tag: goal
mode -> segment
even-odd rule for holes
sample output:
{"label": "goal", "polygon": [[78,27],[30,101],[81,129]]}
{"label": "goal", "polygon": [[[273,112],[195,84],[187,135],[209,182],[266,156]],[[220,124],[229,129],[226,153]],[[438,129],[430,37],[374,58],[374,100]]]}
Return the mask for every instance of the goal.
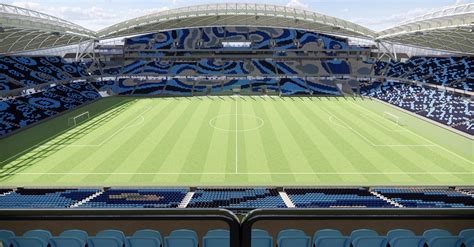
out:
{"label": "goal", "polygon": [[73,117],[70,117],[68,120],[68,126],[75,126],[80,123],[87,121],[90,117],[90,115],[88,111],[83,113],[82,113]]}
{"label": "goal", "polygon": [[402,118],[392,113],[384,111],[383,114],[383,116],[384,118],[389,120],[397,124],[398,125],[403,125],[403,123]]}

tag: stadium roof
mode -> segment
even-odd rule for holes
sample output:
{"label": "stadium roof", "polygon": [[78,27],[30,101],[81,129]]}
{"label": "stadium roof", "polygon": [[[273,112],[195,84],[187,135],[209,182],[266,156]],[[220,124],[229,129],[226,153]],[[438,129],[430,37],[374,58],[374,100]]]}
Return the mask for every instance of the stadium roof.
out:
{"label": "stadium roof", "polygon": [[444,51],[470,54],[474,54],[474,3],[450,7],[427,14],[411,20],[392,28],[387,29],[378,33],[377,39],[383,41],[425,48],[430,48]]}
{"label": "stadium roof", "polygon": [[48,15],[27,9],[0,3],[0,53],[10,53],[34,50],[51,48],[77,44],[81,42],[95,38],[95,32],[59,18]]}
{"label": "stadium roof", "polygon": [[417,18],[380,32],[376,32],[352,22],[310,11],[282,6],[264,4],[224,3],[192,6],[159,12],[128,20],[96,32],[56,17],[30,10],[5,4],[0,4],[0,53],[15,53],[73,45],[89,40],[118,38],[171,29],[210,26],[236,26],[240,25],[251,26],[280,27],[296,28],[329,34],[367,39],[374,39],[386,42],[457,53],[474,54],[474,3],[450,7]]}
{"label": "stadium roof", "polygon": [[298,28],[332,34],[358,37],[371,38],[375,38],[375,32],[369,29],[354,23],[333,17],[305,10],[281,6],[264,4],[228,3],[212,4],[192,6],[164,11],[147,15],[129,20],[104,29],[97,33],[100,38],[112,38],[175,28],[211,26],[221,25],[224,26],[235,26],[239,25],[273,27],[283,27]]}

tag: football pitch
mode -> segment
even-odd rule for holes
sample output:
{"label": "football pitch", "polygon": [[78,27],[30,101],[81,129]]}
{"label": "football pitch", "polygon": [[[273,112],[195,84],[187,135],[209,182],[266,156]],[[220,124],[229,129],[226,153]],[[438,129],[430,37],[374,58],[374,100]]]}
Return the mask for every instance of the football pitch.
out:
{"label": "football pitch", "polygon": [[[474,180],[473,141],[374,100],[358,98],[291,98],[248,96],[244,97],[143,98],[107,98],[26,130],[0,141],[0,150],[4,150],[0,157],[0,186],[196,186],[323,185],[472,185]],[[73,127],[67,127],[69,117],[90,111],[90,119]],[[383,117],[384,111],[400,117],[401,125]]]}

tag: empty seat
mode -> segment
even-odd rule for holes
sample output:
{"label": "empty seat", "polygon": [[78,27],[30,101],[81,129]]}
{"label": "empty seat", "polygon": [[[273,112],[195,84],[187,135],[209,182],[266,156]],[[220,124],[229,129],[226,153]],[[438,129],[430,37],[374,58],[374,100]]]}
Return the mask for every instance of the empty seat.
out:
{"label": "empty seat", "polygon": [[[143,229],[145,230],[139,230],[134,233],[132,237],[134,240],[135,245],[131,244],[132,247],[136,245],[139,242],[143,244],[148,241],[143,240],[144,239],[154,239],[154,240],[150,242],[156,242],[160,247],[162,244],[162,238],[161,233],[155,230]],[[138,239],[142,239],[142,240],[138,240]]]}
{"label": "empty seat", "polygon": [[176,230],[171,232],[169,236],[165,237],[164,241],[166,247],[197,247],[198,245],[198,238],[196,232],[195,232],[191,230],[182,229],[180,230]]}
{"label": "empty seat", "polygon": [[50,241],[51,247],[84,247],[86,246],[86,242],[81,239],[74,237],[54,237],[50,239]]}
{"label": "empty seat", "polygon": [[352,242],[352,246],[355,247],[386,247],[387,245],[387,239],[386,237],[376,236],[361,236],[363,237],[358,237],[354,240]]}
{"label": "empty seat", "polygon": [[35,237],[16,237],[11,239],[11,246],[16,247],[48,247],[48,242],[45,242],[43,239]]}
{"label": "empty seat", "polygon": [[128,247],[128,244],[126,240],[125,236],[123,232],[118,230],[105,230],[98,232],[96,235],[96,237],[105,238],[110,238],[108,237],[116,238],[119,242],[121,247],[122,246]]}
{"label": "empty seat", "polygon": [[400,237],[412,237],[416,236],[414,232],[410,230],[404,229],[393,229],[395,230],[391,230],[387,233],[387,237],[388,241],[390,241],[395,238]]}
{"label": "empty seat", "polygon": [[434,237],[429,240],[427,240],[427,245],[430,247],[460,247],[463,241],[463,239],[457,236],[443,236],[439,237]]}
{"label": "empty seat", "polygon": [[90,247],[123,247],[123,243],[118,239],[115,237],[89,237],[87,242],[87,246]]}
{"label": "empty seat", "polygon": [[25,232],[23,235],[23,237],[32,238],[38,238],[43,240],[44,242],[49,243],[49,241],[52,237],[52,235],[49,231],[43,230],[32,230]]}
{"label": "empty seat", "polygon": [[156,238],[137,237],[132,237],[134,236],[127,238],[128,244],[129,246],[134,247],[159,247],[161,246],[161,242]]}
{"label": "empty seat", "polygon": [[403,236],[401,237],[396,237],[390,240],[389,239],[389,243],[390,247],[422,247],[424,246],[426,242],[424,237],[410,236]]}
{"label": "empty seat", "polygon": [[358,229],[351,232],[350,239],[352,243],[355,239],[356,239],[360,237],[375,237],[379,236],[377,232],[371,229]]}
{"label": "empty seat", "polygon": [[348,237],[344,237],[340,231],[331,229],[324,229],[322,230],[316,231],[314,235],[313,236],[313,246],[320,247],[344,247],[349,245],[349,239]]}
{"label": "empty seat", "polygon": [[303,231],[295,229],[286,229],[288,230],[283,230],[279,232],[277,239],[277,245],[280,247],[308,247],[311,245],[311,241],[310,237],[306,235]]}
{"label": "empty seat", "polygon": [[459,236],[465,239],[467,239],[474,238],[474,229],[464,229],[466,230],[462,230],[459,234]]}
{"label": "empty seat", "polygon": [[431,239],[438,237],[449,237],[453,235],[448,231],[443,229],[429,229],[431,230],[427,230],[423,233],[423,237],[427,240],[428,243]]}
{"label": "empty seat", "polygon": [[85,242],[87,242],[88,237],[88,233],[84,231],[80,230],[65,230],[67,231],[63,231],[60,235],[60,237],[74,237],[80,239]]}
{"label": "empty seat", "polygon": [[223,247],[230,246],[230,233],[228,230],[218,229],[216,230],[212,230],[207,232],[207,233],[203,238],[203,246],[206,247]]}
{"label": "empty seat", "polygon": [[9,246],[10,244],[10,239],[15,237],[15,233],[11,231],[7,230],[0,230],[0,240],[3,244],[3,246]]}
{"label": "empty seat", "polygon": [[269,232],[259,229],[253,229],[252,232],[251,246],[254,247],[272,247],[273,245],[273,241],[272,237],[267,233]]}

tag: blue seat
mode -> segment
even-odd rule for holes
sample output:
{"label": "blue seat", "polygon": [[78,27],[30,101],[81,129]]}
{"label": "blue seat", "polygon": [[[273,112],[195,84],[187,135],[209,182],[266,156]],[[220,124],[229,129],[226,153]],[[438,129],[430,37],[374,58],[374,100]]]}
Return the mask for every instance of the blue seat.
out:
{"label": "blue seat", "polygon": [[463,238],[463,241],[464,247],[469,247],[474,246],[474,237],[470,237],[472,238]]}
{"label": "blue seat", "polygon": [[88,237],[88,233],[84,231],[80,230],[65,230],[67,231],[63,231],[60,235],[60,237],[72,237],[80,239],[85,242],[87,242]]}
{"label": "blue seat", "polygon": [[127,239],[129,246],[134,247],[159,247],[161,246],[161,242],[156,238],[138,237],[129,237]]}
{"label": "blue seat", "polygon": [[11,231],[7,230],[0,230],[0,240],[3,244],[5,247],[10,245],[10,239],[15,237],[15,233]]}
{"label": "blue seat", "polygon": [[329,246],[342,247],[347,246],[349,242],[347,237],[343,237],[341,232],[337,230],[331,229],[324,229],[322,230],[316,231],[313,236],[313,246]]}
{"label": "blue seat", "polygon": [[87,246],[90,247],[123,247],[123,243],[118,239],[115,237],[89,237],[87,242]]}
{"label": "blue seat", "polygon": [[216,230],[212,230],[208,231],[206,235],[203,238],[203,246],[206,247],[226,247],[230,246],[230,233],[228,230],[218,229]]}
{"label": "blue seat", "polygon": [[396,237],[390,240],[389,241],[390,247],[422,247],[425,245],[426,241],[424,237],[410,236],[403,236],[399,237]]}
{"label": "blue seat", "polygon": [[349,237],[341,236],[322,236],[324,237],[319,237],[315,240],[313,242],[313,246],[318,247],[349,247],[351,243],[350,244],[350,239]]}
{"label": "blue seat", "polygon": [[429,240],[427,240],[427,245],[430,247],[461,247],[463,242],[463,239],[457,236],[442,236],[438,237],[433,237]]}
{"label": "blue seat", "polygon": [[48,247],[48,242],[45,242],[43,239],[35,237],[16,237],[11,239],[11,246],[16,247]]}
{"label": "blue seat", "polygon": [[[459,234],[459,236],[465,239],[467,239],[474,238],[474,229],[464,229],[466,230],[462,230]],[[0,236],[1,238],[1,234]]]}
{"label": "blue seat", "polygon": [[128,247],[128,242],[127,244],[126,238],[123,232],[119,230],[115,230],[111,229],[112,230],[105,230],[101,231],[96,234],[96,237],[105,237],[103,238],[111,237],[115,238],[120,241],[120,246],[123,246]]}
{"label": "blue seat", "polygon": [[395,230],[390,230],[387,234],[387,238],[389,242],[393,239],[399,237],[414,237],[416,236],[414,232],[410,230],[404,229],[393,229]]}
{"label": "blue seat", "polygon": [[156,239],[156,241],[158,241],[160,247],[162,244],[163,240],[160,232],[155,230],[143,229],[145,230],[139,230],[134,233],[132,237],[136,239],[137,238],[149,238]]}
{"label": "blue seat", "polygon": [[253,229],[252,232],[251,246],[254,247],[272,247],[273,245],[273,240],[271,236],[269,235],[267,231],[259,229]]}
{"label": "blue seat", "polygon": [[386,237],[376,236],[361,236],[363,237],[358,237],[352,241],[352,246],[355,247],[386,247],[387,245],[387,239]]}
{"label": "blue seat", "polygon": [[197,247],[198,245],[198,239],[197,235],[194,231],[190,230],[182,229],[180,230],[176,230],[171,232],[169,236],[165,237],[164,242],[166,247]]}
{"label": "blue seat", "polygon": [[86,242],[78,238],[74,237],[54,237],[50,239],[50,241],[51,247],[85,247],[86,243]]}
{"label": "blue seat", "polygon": [[284,230],[280,231],[277,237],[277,245],[280,247],[308,247],[311,245],[311,241],[310,237],[306,235],[303,231],[295,229],[286,229],[288,230]]}
{"label": "blue seat", "polygon": [[49,243],[50,238],[52,238],[52,234],[48,231],[44,230],[32,230],[25,232],[23,235],[23,237],[34,238],[38,238],[43,240],[44,242]]}
{"label": "blue seat", "polygon": [[354,231],[353,230],[350,236],[351,243],[356,239],[360,237],[377,237],[379,236],[377,232],[371,229],[359,229]]}
{"label": "blue seat", "polygon": [[427,230],[423,233],[423,237],[427,240],[428,243],[431,239],[438,237],[451,237],[452,235],[449,231],[442,229],[429,229],[431,230]]}

